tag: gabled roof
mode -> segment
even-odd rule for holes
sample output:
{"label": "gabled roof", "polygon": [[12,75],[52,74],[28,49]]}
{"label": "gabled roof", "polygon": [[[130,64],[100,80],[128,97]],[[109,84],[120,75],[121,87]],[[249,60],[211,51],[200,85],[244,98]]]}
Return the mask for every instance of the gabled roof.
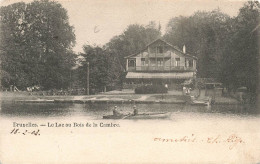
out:
{"label": "gabled roof", "polygon": [[197,59],[197,57],[191,55],[186,53],[184,53],[176,47],[165,41],[159,38],[150,43],[143,49],[137,53],[124,57],[125,58],[133,57],[137,55],[148,48],[149,46],[160,40],[161,41],[163,42],[174,49],[175,50],[181,53],[185,56],[185,55],[191,57],[195,59]]}

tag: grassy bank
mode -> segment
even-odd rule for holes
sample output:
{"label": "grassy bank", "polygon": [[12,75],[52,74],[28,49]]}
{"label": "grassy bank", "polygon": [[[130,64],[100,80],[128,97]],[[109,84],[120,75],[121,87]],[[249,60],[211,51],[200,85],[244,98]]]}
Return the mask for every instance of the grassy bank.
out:
{"label": "grassy bank", "polygon": [[[134,103],[132,102],[139,103],[178,103],[183,104],[187,102],[189,102],[189,96],[183,95],[182,96],[182,92],[178,91],[170,91],[169,93],[163,94],[135,94],[132,92],[126,91],[116,91],[118,92],[113,91],[115,92],[100,93],[102,94],[94,95],[82,95],[76,96],[66,95],[60,95],[50,96],[38,95],[34,94],[32,95],[27,92],[0,92],[1,98],[1,100],[5,101],[34,102],[56,102],[79,103],[104,103],[108,102],[117,103]],[[214,100],[216,104],[239,104],[239,102],[235,99],[227,97],[218,97]]]}

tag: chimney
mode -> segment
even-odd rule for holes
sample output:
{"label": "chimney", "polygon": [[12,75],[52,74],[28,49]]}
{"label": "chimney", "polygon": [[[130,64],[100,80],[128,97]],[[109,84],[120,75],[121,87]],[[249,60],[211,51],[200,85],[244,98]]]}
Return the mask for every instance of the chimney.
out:
{"label": "chimney", "polygon": [[183,52],[185,55],[186,51],[186,46],[184,44],[183,48]]}

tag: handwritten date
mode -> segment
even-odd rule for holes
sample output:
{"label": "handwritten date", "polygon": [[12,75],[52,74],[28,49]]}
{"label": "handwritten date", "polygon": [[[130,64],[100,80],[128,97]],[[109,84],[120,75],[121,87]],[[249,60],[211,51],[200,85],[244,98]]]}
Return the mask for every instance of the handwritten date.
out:
{"label": "handwritten date", "polygon": [[11,130],[13,131],[10,132],[10,134],[19,135],[19,134],[24,135],[32,135],[39,136],[40,134],[40,130],[39,129],[32,131],[24,130],[20,130],[19,128],[15,128]]}

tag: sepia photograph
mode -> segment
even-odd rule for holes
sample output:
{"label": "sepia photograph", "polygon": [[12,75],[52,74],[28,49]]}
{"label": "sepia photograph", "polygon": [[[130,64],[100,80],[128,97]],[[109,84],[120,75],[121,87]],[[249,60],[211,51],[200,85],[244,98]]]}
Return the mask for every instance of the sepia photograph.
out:
{"label": "sepia photograph", "polygon": [[256,164],[260,162],[260,95],[260,54],[260,2],[256,0],[251,1],[241,0],[0,0],[0,164],[50,164],[109,163],[226,163]]}

